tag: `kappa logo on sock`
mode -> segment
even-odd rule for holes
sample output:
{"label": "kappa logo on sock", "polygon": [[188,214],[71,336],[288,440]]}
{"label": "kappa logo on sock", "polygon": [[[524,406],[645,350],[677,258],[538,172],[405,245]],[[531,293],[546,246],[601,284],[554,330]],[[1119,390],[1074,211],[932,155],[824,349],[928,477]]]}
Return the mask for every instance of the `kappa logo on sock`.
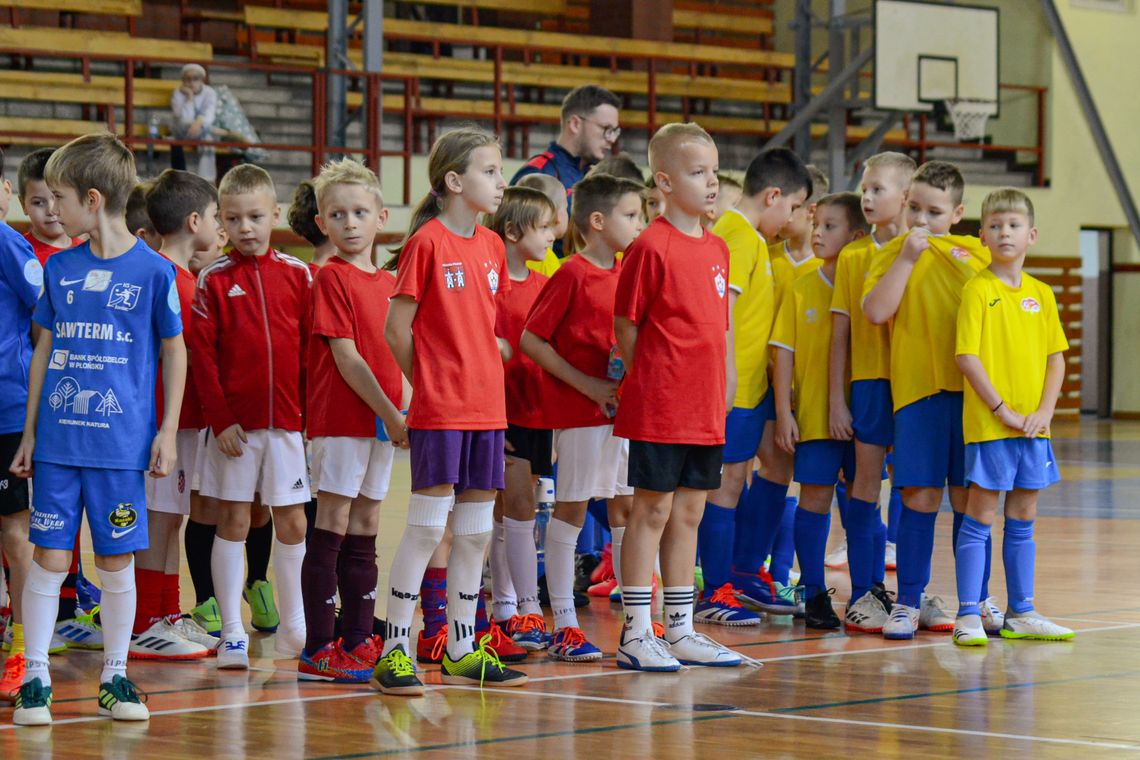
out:
{"label": "kappa logo on sock", "polygon": [[398,599],[411,600],[419,600],[419,594],[414,592],[404,592],[399,590],[394,587],[390,587],[390,595]]}
{"label": "kappa logo on sock", "polygon": [[466,594],[460,591],[459,594],[460,599],[466,601],[474,601],[478,599],[478,594]]}

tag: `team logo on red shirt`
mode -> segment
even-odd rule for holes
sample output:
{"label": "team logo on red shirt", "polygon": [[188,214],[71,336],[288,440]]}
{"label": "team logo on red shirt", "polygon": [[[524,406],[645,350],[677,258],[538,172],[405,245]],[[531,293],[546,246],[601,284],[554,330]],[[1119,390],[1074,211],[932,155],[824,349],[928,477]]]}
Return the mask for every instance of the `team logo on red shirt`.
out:
{"label": "team logo on red shirt", "polygon": [[719,297],[724,298],[726,293],[727,283],[724,274],[724,268],[718,265],[718,266],[711,267],[714,273],[713,281]]}
{"label": "team logo on red shirt", "polygon": [[492,295],[496,294],[499,288],[499,274],[497,270],[490,268],[487,274],[489,288]]}
{"label": "team logo on red shirt", "polygon": [[1022,310],[1029,313],[1038,313],[1042,310],[1040,304],[1033,297],[1022,298],[1021,305]]}
{"label": "team logo on red shirt", "polygon": [[954,258],[960,261],[968,261],[970,257],[969,253],[967,250],[960,247],[952,247],[950,250],[950,255]]}
{"label": "team logo on red shirt", "polygon": [[465,288],[465,271],[462,263],[443,264],[443,269],[445,284],[446,288],[450,290],[461,290]]}

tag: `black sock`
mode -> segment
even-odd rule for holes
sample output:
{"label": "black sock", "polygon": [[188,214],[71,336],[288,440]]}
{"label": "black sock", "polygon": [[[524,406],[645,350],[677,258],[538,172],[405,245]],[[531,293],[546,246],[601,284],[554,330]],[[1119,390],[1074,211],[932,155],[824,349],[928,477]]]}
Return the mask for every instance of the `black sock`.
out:
{"label": "black sock", "polygon": [[217,526],[202,523],[189,519],[186,525],[184,541],[186,559],[194,588],[197,606],[214,596],[214,590],[211,563],[212,549]]}
{"label": "black sock", "polygon": [[271,519],[263,527],[250,527],[246,542],[247,573],[246,586],[251,587],[257,581],[266,581],[274,533]]}

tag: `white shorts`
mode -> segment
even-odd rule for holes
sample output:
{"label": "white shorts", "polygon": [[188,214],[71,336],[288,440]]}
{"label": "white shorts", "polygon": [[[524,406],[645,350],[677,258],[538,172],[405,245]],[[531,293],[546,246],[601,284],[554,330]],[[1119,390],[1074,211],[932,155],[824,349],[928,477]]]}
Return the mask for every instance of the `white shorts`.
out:
{"label": "white shorts", "polygon": [[256,493],[260,495],[260,502],[267,507],[293,506],[306,503],[309,499],[309,484],[303,440],[300,432],[271,429],[246,431],[248,442],[242,445],[242,455],[235,458],[228,457],[219,450],[216,437],[211,436],[207,444],[201,482],[201,492],[203,496],[238,502],[253,502]]}
{"label": "white shorts", "polygon": [[387,496],[395,452],[395,447],[389,442],[370,437],[318,437],[311,440],[313,490],[355,498],[359,495],[369,499],[382,500]]}
{"label": "white shorts", "polygon": [[197,460],[199,431],[191,429],[177,431],[176,446],[177,460],[175,470],[165,477],[159,478],[146,477],[147,508],[152,511],[181,515],[190,515],[190,493]]}
{"label": "white shorts", "polygon": [[633,495],[633,489],[627,486],[629,447],[628,440],[613,436],[613,425],[598,426],[558,430],[554,431],[554,450],[557,456],[556,499],[563,502],[575,502],[629,495]]}
{"label": "white shorts", "polygon": [[198,430],[195,462],[195,466],[193,472],[191,490],[195,492],[200,492],[201,488],[201,475],[206,457],[205,453],[207,442],[213,434],[209,427]]}

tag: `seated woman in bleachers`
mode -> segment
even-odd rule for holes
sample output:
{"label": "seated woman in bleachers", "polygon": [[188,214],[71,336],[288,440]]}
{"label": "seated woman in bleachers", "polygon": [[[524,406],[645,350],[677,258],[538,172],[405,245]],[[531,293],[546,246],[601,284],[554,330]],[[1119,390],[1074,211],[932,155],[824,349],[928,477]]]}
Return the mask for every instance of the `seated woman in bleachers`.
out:
{"label": "seated woman in bleachers", "polygon": [[[208,141],[216,139],[214,132],[218,99],[216,91],[206,83],[206,71],[201,65],[190,63],[181,68],[181,85],[172,93],[171,106],[174,115],[173,132],[176,138]],[[196,174],[211,182],[215,182],[217,178],[216,153],[212,146],[203,146],[196,149],[197,161]],[[172,163],[177,162],[177,151],[172,157]],[[183,158],[183,166],[174,168],[186,168]]]}

